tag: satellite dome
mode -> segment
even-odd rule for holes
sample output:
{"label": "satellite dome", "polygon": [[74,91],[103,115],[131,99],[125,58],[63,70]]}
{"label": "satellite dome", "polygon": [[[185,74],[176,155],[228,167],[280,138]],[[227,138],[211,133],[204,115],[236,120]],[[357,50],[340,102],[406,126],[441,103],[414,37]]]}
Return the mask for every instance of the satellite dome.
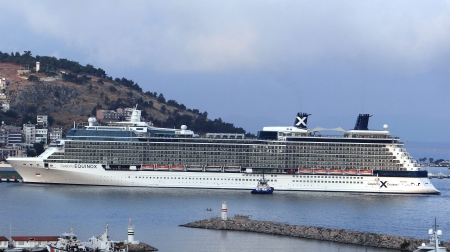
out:
{"label": "satellite dome", "polygon": [[386,124],[384,124],[383,127],[384,130],[388,130],[388,125]]}
{"label": "satellite dome", "polygon": [[88,120],[89,126],[93,126],[94,124],[94,123],[98,122],[97,121],[95,117],[90,117]]}
{"label": "satellite dome", "polygon": [[181,130],[187,130],[187,126],[186,125],[182,125],[181,128]]}

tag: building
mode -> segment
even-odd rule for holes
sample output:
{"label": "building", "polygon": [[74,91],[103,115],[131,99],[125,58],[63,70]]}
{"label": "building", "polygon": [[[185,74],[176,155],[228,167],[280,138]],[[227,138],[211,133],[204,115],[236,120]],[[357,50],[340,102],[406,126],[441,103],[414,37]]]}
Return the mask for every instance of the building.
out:
{"label": "building", "polygon": [[11,238],[11,242],[13,246],[13,247],[18,248],[29,249],[37,247],[44,247],[48,243],[55,243],[57,242],[59,237],[57,236],[12,236]]}
{"label": "building", "polygon": [[35,143],[40,143],[47,144],[48,142],[48,129],[46,128],[40,129],[42,128],[39,128],[35,129]]}
{"label": "building", "polygon": [[37,115],[37,128],[47,128],[48,126],[48,116],[46,115]]}
{"label": "building", "polygon": [[122,109],[117,109],[117,111],[111,110],[97,110],[96,112],[96,116],[97,120],[104,122],[114,122],[121,121],[124,119],[124,115],[122,111]]}
{"label": "building", "polygon": [[118,108],[116,111],[112,110],[97,110],[96,113],[96,117],[98,121],[103,122],[110,122],[125,121],[129,121],[130,119],[134,108],[127,108],[121,109],[123,108]]}
{"label": "building", "polygon": [[13,147],[15,146],[22,145],[23,141],[22,140],[22,129],[21,131],[20,127],[10,126],[5,126],[7,130],[7,146]]}
{"label": "building", "polygon": [[29,123],[27,124],[23,124],[23,132],[24,142],[28,144],[32,144],[36,142],[36,125]]}
{"label": "building", "polygon": [[3,250],[8,248],[9,244],[9,240],[4,236],[0,236],[0,250]]}
{"label": "building", "polygon": [[2,100],[1,103],[1,108],[3,112],[5,112],[9,110],[10,108],[10,104],[9,100]]}
{"label": "building", "polygon": [[19,156],[18,154],[19,150],[17,146],[16,148],[10,147],[1,147],[0,150],[0,160],[4,160],[9,157],[18,156]]}
{"label": "building", "polygon": [[53,143],[57,140],[62,138],[63,129],[59,127],[51,127],[48,132],[49,138],[49,143]]}

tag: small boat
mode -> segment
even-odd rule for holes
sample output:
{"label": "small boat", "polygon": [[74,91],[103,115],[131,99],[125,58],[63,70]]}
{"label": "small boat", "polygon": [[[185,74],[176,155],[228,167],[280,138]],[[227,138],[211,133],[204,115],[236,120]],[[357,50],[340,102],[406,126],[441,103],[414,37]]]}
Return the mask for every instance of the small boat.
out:
{"label": "small boat", "polygon": [[95,251],[106,252],[110,252],[115,250],[115,242],[109,239],[108,232],[108,225],[106,225],[106,228],[104,232],[101,236],[97,237],[93,237],[88,240],[88,247]]}
{"label": "small boat", "polygon": [[342,174],[342,170],[340,169],[330,169],[329,172],[331,174]]}
{"label": "small boat", "polygon": [[268,180],[265,179],[263,174],[263,178],[258,180],[258,184],[257,184],[256,188],[251,191],[252,194],[272,194],[274,190],[274,187],[270,187],[268,183]]}
{"label": "small boat", "polygon": [[428,244],[422,243],[422,245],[418,247],[419,248],[413,252],[443,252],[447,251],[446,248],[447,247],[440,246],[440,243],[438,239],[442,234],[442,231],[440,230],[436,230],[437,225],[436,224],[436,217],[435,220],[434,230],[432,229],[429,230],[428,233],[430,235],[430,239]]}
{"label": "small boat", "polygon": [[357,170],[351,169],[347,170],[344,170],[344,174],[357,174]]}
{"label": "small boat", "polygon": [[56,243],[49,243],[45,246],[49,252],[64,252],[69,251],[74,252],[87,251],[89,250],[82,241],[78,240],[77,236],[73,233],[73,228],[71,228],[69,233],[63,233],[60,237]]}
{"label": "small boat", "polygon": [[4,250],[7,252],[21,252],[25,250],[22,248],[9,248]]}
{"label": "small boat", "polygon": [[45,247],[35,247],[31,249],[31,252],[46,252],[47,250],[47,248]]}

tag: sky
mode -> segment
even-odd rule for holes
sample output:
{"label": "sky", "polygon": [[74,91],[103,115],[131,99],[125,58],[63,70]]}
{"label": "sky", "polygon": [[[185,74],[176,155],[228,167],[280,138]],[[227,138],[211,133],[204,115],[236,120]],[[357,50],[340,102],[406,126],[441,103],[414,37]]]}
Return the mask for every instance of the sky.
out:
{"label": "sky", "polygon": [[22,52],[29,50],[35,55],[64,58],[104,69],[109,76],[130,79],[139,84],[144,91],[163,93],[166,99],[172,99],[192,109],[207,111],[210,119],[220,118],[255,134],[264,126],[293,126],[297,112],[309,112],[308,126],[315,127],[353,129],[358,113],[371,113],[369,129],[382,129],[383,124],[388,124],[390,132],[407,142],[450,142],[449,126],[450,122],[450,1],[381,0],[361,1],[242,0],[210,1],[86,1],[26,1],[1,1],[0,30],[0,52]]}

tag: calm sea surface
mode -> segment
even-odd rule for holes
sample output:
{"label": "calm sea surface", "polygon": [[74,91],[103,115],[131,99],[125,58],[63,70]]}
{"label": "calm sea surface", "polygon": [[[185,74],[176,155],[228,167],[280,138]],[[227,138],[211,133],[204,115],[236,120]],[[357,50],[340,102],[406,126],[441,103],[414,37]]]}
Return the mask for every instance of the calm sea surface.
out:
{"label": "calm sea surface", "polygon": [[[58,185],[44,185],[13,183],[1,183],[0,217],[0,235],[8,236],[13,235],[59,235],[73,227],[80,238],[85,240],[92,236],[100,236],[108,223],[110,237],[115,240],[125,240],[127,236],[127,225],[130,217],[135,225],[135,239],[145,242],[156,247],[161,251],[371,251],[391,251],[380,249],[286,237],[243,232],[206,230],[185,228],[177,226],[192,221],[221,216],[221,201],[226,200],[228,204],[228,215],[250,215],[252,219],[283,222],[296,225],[309,225],[424,238],[437,217],[439,228],[443,230],[442,240],[450,242],[450,179],[432,179],[433,184],[441,191],[442,195],[388,195],[347,193],[285,192],[277,191],[272,195],[251,195],[249,191],[233,190],[214,190],[110,187]],[[435,173],[441,171],[445,174],[450,174],[450,170],[446,168],[429,168]],[[211,212],[205,210],[212,207]]]}

